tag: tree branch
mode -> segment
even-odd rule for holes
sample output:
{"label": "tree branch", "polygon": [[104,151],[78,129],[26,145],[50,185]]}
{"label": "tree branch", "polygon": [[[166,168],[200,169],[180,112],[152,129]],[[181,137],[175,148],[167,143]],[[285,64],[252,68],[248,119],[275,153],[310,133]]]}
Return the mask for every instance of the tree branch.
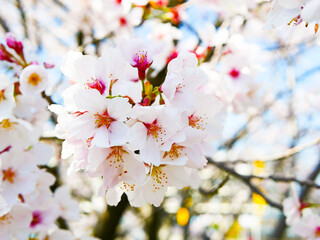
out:
{"label": "tree branch", "polygon": [[0,16],[0,25],[4,30],[6,32],[10,32],[10,30],[5,20]]}
{"label": "tree branch", "polygon": [[127,200],[126,194],[123,194],[120,203],[116,206],[107,206],[106,212],[101,215],[97,224],[95,228],[94,235],[94,236],[99,238],[102,240],[111,240],[115,239],[116,235],[116,231],[119,224],[121,218],[124,212],[129,205],[128,198]]}
{"label": "tree branch", "polygon": [[308,180],[310,179],[304,181],[293,177],[273,176],[275,175],[266,176],[248,175],[249,180],[250,179],[254,179],[267,180],[272,180],[278,182],[284,182],[288,183],[292,182],[296,182],[303,186],[313,187],[316,188],[320,188],[320,185],[318,185],[311,180]]}
{"label": "tree branch", "polygon": [[21,17],[22,23],[24,30],[25,37],[28,38],[29,35],[28,34],[27,22],[25,13],[23,7],[21,3],[21,0],[16,0],[16,7],[17,7]]}
{"label": "tree branch", "polygon": [[260,161],[267,162],[278,161],[282,160],[287,159],[287,158],[297,154],[306,149],[310,147],[318,145],[320,142],[320,138],[318,138],[316,139],[311,141],[305,144],[303,144],[290,148],[284,152],[279,154],[276,154],[272,156],[262,157],[257,157],[254,159],[249,160],[249,159],[242,159],[234,161],[230,161],[230,163],[246,163],[255,161],[259,160]]}
{"label": "tree branch", "polygon": [[204,190],[206,189],[200,188],[199,191],[200,193],[206,195],[210,195],[211,197],[216,194],[217,194],[220,189],[228,182],[230,177],[229,176],[228,174],[218,186],[213,188],[209,190]]}
{"label": "tree branch", "polygon": [[258,187],[251,183],[251,179],[247,176],[242,175],[236,172],[234,169],[227,166],[224,163],[218,162],[213,161],[211,158],[207,158],[208,162],[208,163],[212,164],[222,170],[239,179],[240,180],[250,188],[251,192],[259,194],[262,198],[264,198],[267,203],[271,206],[276,208],[282,211],[282,207],[283,208],[281,204],[274,201],[265,195]]}

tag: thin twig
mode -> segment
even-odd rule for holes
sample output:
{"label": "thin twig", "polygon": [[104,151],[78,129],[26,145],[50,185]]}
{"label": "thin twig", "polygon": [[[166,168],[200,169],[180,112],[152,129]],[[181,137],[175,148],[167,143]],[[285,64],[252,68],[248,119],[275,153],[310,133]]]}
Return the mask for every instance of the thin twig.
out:
{"label": "thin twig", "polygon": [[25,37],[28,38],[29,35],[28,34],[27,21],[25,13],[23,7],[21,3],[21,0],[16,0],[16,7],[17,7],[21,17],[22,23],[24,30]]}
{"label": "thin twig", "polygon": [[52,104],[56,104],[52,99],[50,96],[46,95],[47,94],[43,91],[41,94],[44,99],[51,105]]}
{"label": "thin twig", "polygon": [[[320,172],[320,160],[319,158],[319,162],[318,162],[316,167],[314,169],[309,175],[308,177],[308,181],[314,181],[316,179]],[[310,190],[310,186],[305,186],[307,187],[303,188],[299,196],[300,200],[303,201],[306,197],[308,194]]]}
{"label": "thin twig", "polygon": [[251,192],[259,194],[262,198],[264,198],[267,203],[271,206],[276,208],[282,211],[283,208],[281,204],[274,201],[265,195],[258,187],[251,183],[251,179],[247,176],[242,175],[238,173],[233,169],[225,165],[224,163],[218,162],[213,161],[211,158],[207,158],[208,162],[208,163],[212,164],[222,170],[239,179],[240,180],[250,188]]}
{"label": "thin twig", "polygon": [[4,19],[0,16],[0,25],[4,30],[6,32],[10,32],[10,30],[8,26],[8,25]]}
{"label": "thin twig", "polygon": [[296,178],[292,177],[274,176],[272,175],[268,176],[264,176],[248,175],[248,178],[251,179],[269,180],[272,180],[276,182],[284,182],[288,183],[292,182],[296,182],[303,186],[313,187],[316,188],[320,188],[320,185],[319,185],[315,183],[311,180],[300,180]]}
{"label": "thin twig", "polygon": [[246,163],[250,162],[257,161],[257,160],[265,162],[276,161],[287,159],[287,158],[299,153],[304,150],[308,148],[319,144],[320,142],[320,138],[318,138],[316,139],[311,141],[305,144],[302,144],[291,148],[282,153],[273,155],[274,156],[261,157],[257,157],[254,159],[243,159],[234,161],[230,161],[230,163]]}
{"label": "thin twig", "polygon": [[217,194],[220,189],[229,181],[229,176],[228,174],[218,186],[213,188],[209,190],[204,190],[206,189],[200,188],[199,191],[200,193],[206,195],[210,195],[211,197],[216,194]]}

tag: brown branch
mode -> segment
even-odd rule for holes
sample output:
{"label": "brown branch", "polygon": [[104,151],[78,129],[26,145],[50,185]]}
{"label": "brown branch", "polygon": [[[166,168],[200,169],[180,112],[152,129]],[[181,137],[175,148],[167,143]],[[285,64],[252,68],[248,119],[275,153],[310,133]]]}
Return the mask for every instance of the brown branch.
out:
{"label": "brown branch", "polygon": [[211,197],[216,194],[217,194],[220,189],[229,181],[229,176],[228,174],[218,186],[213,188],[209,190],[206,190],[202,188],[199,189],[200,193],[204,195],[210,195]]}
{"label": "brown branch", "polygon": [[116,206],[107,206],[106,210],[100,217],[95,228],[94,235],[94,236],[99,238],[102,240],[110,240],[115,239],[116,235],[117,228],[120,222],[122,216],[125,211],[129,206],[129,203],[125,193],[124,195],[123,193],[120,203]]}
{"label": "brown branch", "polygon": [[50,96],[46,95],[47,94],[43,91],[44,92],[41,92],[42,97],[51,105],[52,104],[56,104],[52,99]]}
{"label": "brown branch", "polygon": [[305,144],[303,144],[290,148],[284,152],[279,154],[276,154],[272,156],[262,157],[257,157],[254,159],[242,159],[234,161],[230,161],[230,163],[234,163],[232,164],[239,163],[247,163],[259,160],[260,161],[266,162],[270,162],[284,160],[295,155],[308,148],[314,146],[318,145],[320,142],[320,138],[318,138],[316,139],[311,141]]}
{"label": "brown branch", "polygon": [[320,185],[318,185],[311,180],[300,180],[296,178],[292,177],[275,176],[273,175],[268,176],[264,176],[248,175],[247,177],[250,179],[271,180],[272,180],[276,182],[284,182],[288,183],[292,182],[296,182],[303,186],[313,187],[316,188],[320,188]]}
{"label": "brown branch", "polygon": [[258,194],[263,198],[265,199],[265,200],[269,205],[282,211],[283,208],[281,204],[274,201],[265,195],[258,187],[253,184],[252,185],[251,179],[247,176],[242,175],[236,172],[234,169],[227,166],[224,163],[220,162],[216,162],[211,159],[212,158],[207,158],[209,164],[212,164],[222,170],[239,179],[240,180],[250,188],[251,192]]}
{"label": "brown branch", "polygon": [[[320,158],[319,161],[317,164],[317,165],[313,171],[309,174],[307,182],[308,181],[314,181],[316,179],[320,172]],[[304,200],[308,194],[310,190],[311,186],[306,186],[301,192],[299,196],[300,200]]]}
{"label": "brown branch", "polygon": [[10,30],[5,20],[0,16],[0,25],[4,30],[6,32],[10,32]]}
{"label": "brown branch", "polygon": [[21,0],[16,0],[16,7],[17,7],[21,17],[22,23],[24,30],[24,34],[27,39],[29,37],[28,33],[27,22],[26,16],[22,5],[21,2]]}

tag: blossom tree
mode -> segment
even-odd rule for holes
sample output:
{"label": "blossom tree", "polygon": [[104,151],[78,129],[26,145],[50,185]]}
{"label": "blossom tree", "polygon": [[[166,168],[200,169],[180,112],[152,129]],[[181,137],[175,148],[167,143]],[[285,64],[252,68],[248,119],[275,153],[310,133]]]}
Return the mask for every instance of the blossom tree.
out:
{"label": "blossom tree", "polygon": [[259,239],[320,239],[319,192],[320,185],[318,176],[320,172],[319,149],[320,138],[319,127],[319,61],[317,55],[319,40],[319,14],[320,2],[316,0],[118,0],[52,0],[44,1],[0,0],[0,239],[10,240],[105,239]]}

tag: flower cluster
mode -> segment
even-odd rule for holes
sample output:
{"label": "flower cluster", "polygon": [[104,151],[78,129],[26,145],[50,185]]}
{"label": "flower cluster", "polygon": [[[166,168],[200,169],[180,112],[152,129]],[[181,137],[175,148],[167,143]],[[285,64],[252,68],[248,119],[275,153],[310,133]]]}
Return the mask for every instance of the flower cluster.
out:
{"label": "flower cluster", "polygon": [[55,177],[47,172],[43,166],[47,164],[53,154],[53,150],[49,145],[39,142],[44,123],[48,120],[50,114],[46,108],[48,104],[41,94],[46,88],[48,81],[47,73],[45,67],[27,62],[24,56],[22,43],[17,41],[12,34],[7,34],[7,47],[1,44],[0,56],[2,60],[14,64],[18,71],[15,78],[10,79],[5,75],[0,75],[0,186],[0,239],[35,239],[39,240],[46,239],[58,239],[57,236],[66,236],[62,239],[73,239],[71,232],[60,230],[55,224],[56,220],[61,217],[67,220],[73,220],[77,219],[79,211],[77,202],[71,198],[69,189],[65,186],[57,187],[53,194],[50,188],[55,182]]}
{"label": "flower cluster", "polygon": [[164,82],[157,85],[148,80],[148,68],[153,64],[154,56],[160,52],[159,46],[153,47],[139,40],[121,41],[118,48],[106,48],[101,57],[97,58],[74,52],[69,53],[65,59],[65,63],[62,69],[73,84],[64,92],[65,107],[57,105],[51,105],[50,110],[58,114],[58,123],[56,127],[56,133],[59,138],[64,139],[62,154],[63,158],[72,158],[69,174],[80,169],[86,170],[90,176],[102,177],[103,181],[101,188],[102,194],[107,190],[106,197],[108,204],[117,205],[123,193],[127,195],[131,206],[140,206],[145,202],[157,206],[161,204],[168,186],[174,186],[178,188],[189,186],[197,187],[199,179],[197,170],[203,168],[207,161],[203,154],[208,154],[209,149],[208,144],[220,135],[222,128],[222,104],[214,95],[204,94],[202,87],[207,82],[207,75],[197,67],[199,61],[193,53],[182,53],[168,64],[167,73]]}

